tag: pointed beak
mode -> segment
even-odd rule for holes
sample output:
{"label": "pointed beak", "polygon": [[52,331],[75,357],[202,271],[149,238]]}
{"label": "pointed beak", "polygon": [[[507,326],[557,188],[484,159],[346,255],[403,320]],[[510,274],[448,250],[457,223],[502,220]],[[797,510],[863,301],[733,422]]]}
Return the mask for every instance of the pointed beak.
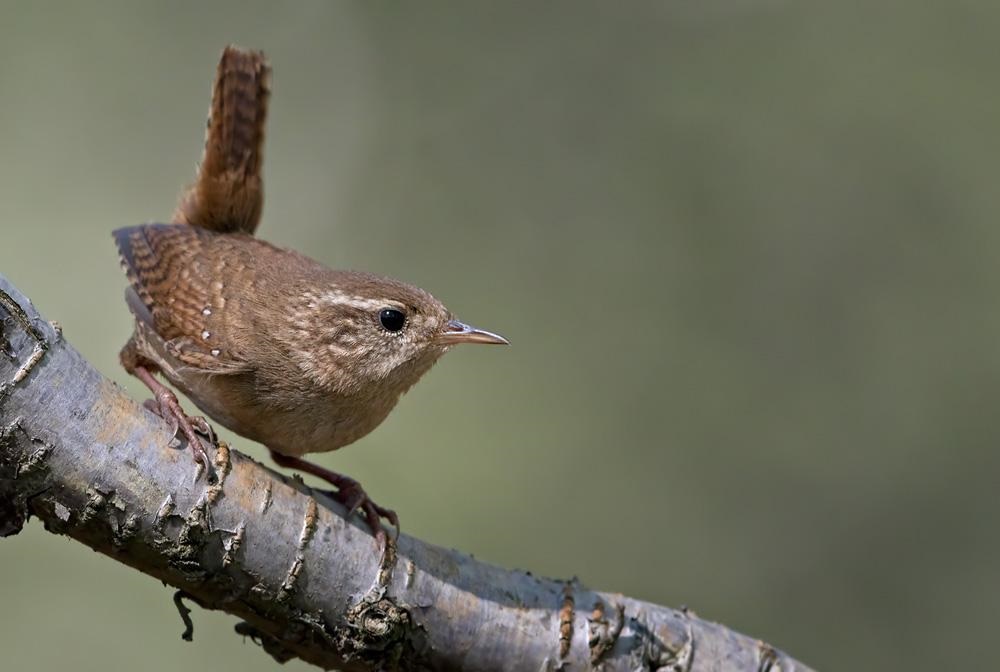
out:
{"label": "pointed beak", "polygon": [[497,334],[470,326],[457,320],[450,320],[444,329],[438,337],[438,342],[448,345],[463,343],[497,344],[508,345],[508,340]]}

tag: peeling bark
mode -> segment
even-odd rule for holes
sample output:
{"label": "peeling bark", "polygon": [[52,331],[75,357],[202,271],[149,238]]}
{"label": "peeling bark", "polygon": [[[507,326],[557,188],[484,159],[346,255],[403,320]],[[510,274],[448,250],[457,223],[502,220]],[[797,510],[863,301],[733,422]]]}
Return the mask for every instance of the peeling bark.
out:
{"label": "peeling bark", "polygon": [[294,479],[279,475],[221,443],[215,452],[216,485],[197,479],[188,451],[168,448],[168,427],[95,371],[25,299],[0,275],[0,537],[18,533],[31,515],[41,519],[47,530],[70,537],[179,589],[174,600],[191,633],[184,599],[240,617],[236,632],[253,638],[279,662],[297,657],[322,667],[350,670],[661,670],[805,670],[809,669],[766,644],[679,610],[585,588],[576,581],[556,581],[494,567],[404,535],[380,558],[373,538],[359,523],[344,521],[344,508]]}

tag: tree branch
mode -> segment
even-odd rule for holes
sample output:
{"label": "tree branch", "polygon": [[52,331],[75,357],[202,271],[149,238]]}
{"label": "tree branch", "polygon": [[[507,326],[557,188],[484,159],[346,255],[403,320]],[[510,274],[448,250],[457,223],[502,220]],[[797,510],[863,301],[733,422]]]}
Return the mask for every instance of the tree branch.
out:
{"label": "tree branch", "polygon": [[284,477],[221,444],[214,458],[220,481],[212,486],[198,479],[188,451],[168,449],[169,429],[91,367],[5,278],[0,275],[0,536],[16,535],[30,515],[40,518],[47,530],[70,537],[179,589],[175,599],[188,627],[184,599],[240,617],[236,632],[251,636],[279,661],[297,657],[322,667],[352,670],[579,670],[804,670],[808,669],[768,645],[682,611],[588,589],[576,582],[542,579],[520,571],[506,571],[403,535],[380,560],[372,535],[344,517],[344,508],[294,479]]}

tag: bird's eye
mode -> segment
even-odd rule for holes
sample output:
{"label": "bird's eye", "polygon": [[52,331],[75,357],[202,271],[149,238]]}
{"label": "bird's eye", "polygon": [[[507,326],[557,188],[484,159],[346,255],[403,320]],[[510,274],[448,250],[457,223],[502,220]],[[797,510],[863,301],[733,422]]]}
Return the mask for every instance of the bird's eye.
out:
{"label": "bird's eye", "polygon": [[399,332],[405,325],[406,321],[406,317],[404,313],[398,310],[390,308],[385,308],[380,311],[379,316],[379,321],[383,328],[390,332]]}

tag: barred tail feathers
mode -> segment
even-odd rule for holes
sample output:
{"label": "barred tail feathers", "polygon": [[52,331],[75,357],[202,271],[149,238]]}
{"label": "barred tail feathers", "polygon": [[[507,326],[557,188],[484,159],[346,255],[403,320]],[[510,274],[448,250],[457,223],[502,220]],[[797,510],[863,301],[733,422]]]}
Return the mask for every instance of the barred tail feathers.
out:
{"label": "barred tail feathers", "polygon": [[230,46],[223,51],[218,67],[207,126],[204,152],[195,181],[182,196],[171,221],[225,233],[242,232],[253,234],[259,222],[263,203],[263,186],[261,173],[263,157],[262,151],[269,96],[270,68],[263,53]]}

